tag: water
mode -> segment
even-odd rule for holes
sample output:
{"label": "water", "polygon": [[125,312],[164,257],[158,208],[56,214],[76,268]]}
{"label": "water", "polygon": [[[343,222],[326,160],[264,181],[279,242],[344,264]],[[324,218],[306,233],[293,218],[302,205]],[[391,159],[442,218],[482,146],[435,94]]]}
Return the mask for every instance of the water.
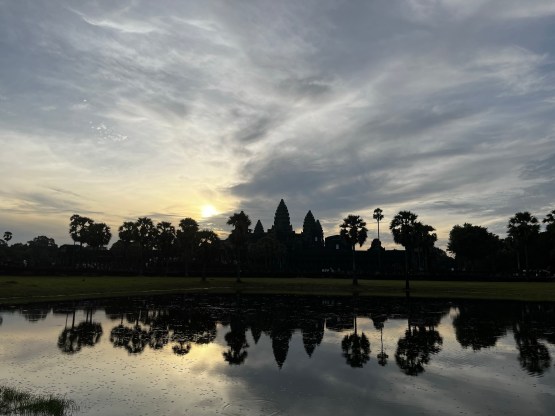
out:
{"label": "water", "polygon": [[8,308],[0,311],[0,384],[42,394],[64,395],[78,403],[82,415],[352,415],[356,414],[441,415],[551,415],[555,405],[555,303],[424,300],[411,299],[185,295],[181,296],[122,299]]}

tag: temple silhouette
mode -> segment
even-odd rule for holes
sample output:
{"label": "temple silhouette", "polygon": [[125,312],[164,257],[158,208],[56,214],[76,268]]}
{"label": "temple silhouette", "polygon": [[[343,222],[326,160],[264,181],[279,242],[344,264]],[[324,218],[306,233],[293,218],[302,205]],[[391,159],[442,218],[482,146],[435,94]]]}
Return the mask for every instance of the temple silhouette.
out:
{"label": "temple silhouette", "polygon": [[[304,275],[313,273],[342,274],[352,272],[352,247],[338,234],[325,237],[321,223],[309,209],[305,216],[301,233],[295,232],[290,217],[289,211],[284,199],[281,199],[276,209],[272,226],[266,230],[259,218],[256,222],[253,231],[249,233],[248,256],[249,261],[244,270],[248,275],[249,271],[256,273],[261,272],[283,274]],[[378,239],[374,239],[368,250],[357,250],[355,254],[358,273],[373,274],[383,273],[394,274],[402,274],[404,265],[404,250],[385,250]]]}
{"label": "temple silhouette", "polygon": [[[281,198],[275,211],[273,224],[266,229],[259,218],[251,230],[252,220],[242,211],[229,217],[228,223],[233,229],[227,239],[221,239],[214,231],[200,228],[198,223],[192,218],[181,219],[178,228],[167,222],[154,223],[149,217],[143,217],[134,222],[126,221],[118,229],[119,239],[107,248],[112,234],[107,225],[76,214],[71,217],[69,231],[74,243],[57,246],[53,239],[43,236],[37,237],[27,245],[19,244],[0,246],[0,272],[13,274],[34,272],[42,274],[63,273],[97,273],[119,275],[140,274],[151,275],[200,276],[275,276],[292,277],[303,276],[370,277],[399,278],[404,276],[406,258],[404,249],[385,250],[378,238],[371,239],[368,250],[355,250],[340,234],[340,223],[337,224],[337,234],[325,236],[320,220],[309,209],[304,217],[301,232],[295,232],[286,202]],[[408,262],[408,272],[442,276],[452,269],[454,260],[438,248],[432,247],[425,251],[413,249],[414,254]]]}

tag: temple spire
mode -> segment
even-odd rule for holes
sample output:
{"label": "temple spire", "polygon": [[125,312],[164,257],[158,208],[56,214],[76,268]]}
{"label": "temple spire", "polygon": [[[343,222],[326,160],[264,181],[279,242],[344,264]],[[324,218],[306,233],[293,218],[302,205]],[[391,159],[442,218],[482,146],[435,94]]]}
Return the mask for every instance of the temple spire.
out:
{"label": "temple spire", "polygon": [[281,199],[275,213],[273,230],[275,234],[278,239],[285,239],[289,238],[292,233],[293,235],[293,230],[292,226],[290,222],[290,218],[288,210],[283,199]]}

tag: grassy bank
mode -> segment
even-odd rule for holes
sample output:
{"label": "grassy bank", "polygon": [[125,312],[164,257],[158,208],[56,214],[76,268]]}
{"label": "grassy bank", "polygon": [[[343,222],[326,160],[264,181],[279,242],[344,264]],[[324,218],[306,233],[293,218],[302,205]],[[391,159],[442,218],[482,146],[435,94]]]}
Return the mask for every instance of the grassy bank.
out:
{"label": "grassy bank", "polygon": [[74,411],[78,410],[74,402],[63,398],[59,398],[52,396],[42,396],[20,391],[9,387],[0,386],[0,414],[5,415],[47,415],[58,416],[71,415]]}
{"label": "grassy bank", "polygon": [[[350,279],[308,278],[243,278],[243,283],[236,283],[234,278],[209,278],[204,282],[199,278],[167,277],[122,277],[100,276],[91,277],[73,276],[0,276],[0,304],[36,302],[40,301],[111,297],[133,295],[176,293],[191,291],[208,291],[216,293],[233,293],[239,290],[243,293],[286,294],[349,295],[356,292],[363,296],[405,296],[403,280],[360,280],[358,286],[352,286]],[[555,282],[471,282],[449,281],[413,281],[411,285],[411,296],[418,297],[497,299],[539,301],[555,301]]]}

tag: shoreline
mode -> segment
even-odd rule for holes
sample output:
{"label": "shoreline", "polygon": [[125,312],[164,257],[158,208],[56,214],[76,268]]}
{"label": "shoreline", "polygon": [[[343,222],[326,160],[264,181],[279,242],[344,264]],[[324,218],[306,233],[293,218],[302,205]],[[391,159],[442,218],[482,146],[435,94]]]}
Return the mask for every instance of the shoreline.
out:
{"label": "shoreline", "polygon": [[[350,296],[354,294],[361,296],[382,296],[405,297],[405,280],[379,280],[359,279],[358,286],[353,286],[351,279],[309,278],[267,278],[245,277],[240,284],[233,278],[210,277],[204,281],[198,277],[149,277],[142,276],[128,277],[94,276],[0,276],[0,305],[21,304],[57,300],[76,300],[145,295],[196,292],[208,292],[220,294],[231,293],[338,296]],[[410,282],[410,297],[431,298],[457,298],[530,301],[555,301],[555,282],[501,282],[455,281],[437,280],[431,281],[415,280]]]}

